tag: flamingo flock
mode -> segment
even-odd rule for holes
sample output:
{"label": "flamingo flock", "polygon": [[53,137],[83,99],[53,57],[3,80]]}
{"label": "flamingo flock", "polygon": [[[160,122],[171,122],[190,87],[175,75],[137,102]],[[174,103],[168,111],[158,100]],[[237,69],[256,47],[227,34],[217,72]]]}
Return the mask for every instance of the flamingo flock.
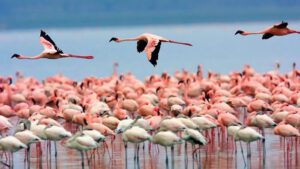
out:
{"label": "flamingo flock", "polygon": [[[128,146],[134,146],[134,161],[138,163],[141,149],[150,153],[159,152],[160,147],[165,147],[165,157],[166,166],[170,165],[167,148],[171,147],[171,168],[177,168],[174,164],[174,148],[180,148],[183,143],[185,154],[191,154],[198,168],[204,166],[201,158],[209,153],[211,146],[222,146],[224,142],[230,148],[231,143],[235,143],[233,149],[241,150],[245,165],[249,165],[244,158],[243,144],[247,144],[247,159],[251,158],[251,143],[257,141],[257,146],[262,147],[264,156],[268,150],[265,144],[268,138],[264,130],[271,131],[283,141],[285,151],[297,151],[300,125],[300,72],[294,63],[291,71],[283,74],[276,70],[263,73],[258,73],[248,65],[245,65],[242,71],[235,71],[228,74],[221,74],[209,72],[205,78],[200,64],[195,72],[177,71],[172,75],[165,73],[146,77],[144,81],[139,80],[131,73],[117,74],[117,64],[115,64],[113,75],[106,77],[98,78],[91,76],[77,82],[61,75],[56,75],[45,79],[41,82],[31,77],[24,77],[20,72],[16,72],[16,77],[0,77],[0,131],[2,136],[0,140],[0,151],[9,152],[9,158],[1,158],[1,163],[10,168],[14,167],[13,153],[25,149],[28,168],[33,156],[30,147],[34,145],[37,152],[35,156],[42,162],[45,151],[52,157],[51,145],[54,145],[54,157],[58,158],[61,154],[57,153],[57,143],[69,149],[76,150],[81,156],[81,167],[85,167],[85,158],[90,166],[92,162],[90,156],[95,158],[97,149],[103,149],[109,157],[113,156],[113,145],[116,139],[121,139],[124,145],[126,163],[125,167],[128,168],[127,163],[128,159],[127,150]],[[186,158],[185,167],[191,165]]]}
{"label": "flamingo flock", "polygon": [[[117,71],[118,64],[114,64],[113,74],[108,77],[87,77],[79,82],[70,79],[62,75],[56,75],[39,81],[31,77],[24,77],[20,72],[16,72],[16,77],[0,77],[0,151],[4,152],[1,157],[0,164],[10,168],[14,168],[14,153],[24,148],[25,154],[24,163],[29,168],[33,156],[31,147],[35,145],[35,155],[39,161],[38,168],[42,168],[45,150],[47,158],[52,156],[51,146],[54,145],[54,156],[56,160],[60,155],[57,150],[57,144],[71,150],[76,150],[81,155],[81,167],[84,168],[86,159],[90,168],[100,148],[112,159],[116,139],[121,139],[124,145],[125,161],[125,168],[128,169],[128,146],[134,146],[134,161],[139,169],[140,151],[148,151],[149,155],[154,152],[160,153],[159,148],[164,147],[166,168],[170,166],[168,148],[171,148],[171,168],[176,168],[174,163],[175,155],[175,148],[181,150],[181,145],[184,144],[185,168],[192,167],[202,168],[203,164],[202,159],[204,153],[207,158],[209,152],[213,151],[210,147],[222,147],[223,143],[227,144],[227,149],[234,148],[236,157],[239,148],[245,165],[249,168],[251,161],[251,143],[257,141],[257,147],[262,149],[264,160],[268,151],[266,144],[268,137],[264,131],[272,132],[280,138],[280,145],[283,139],[284,152],[297,151],[299,146],[300,108],[300,70],[296,70],[296,63],[294,63],[291,71],[284,74],[279,73],[279,63],[275,70],[263,73],[258,73],[249,65],[245,65],[242,71],[235,71],[228,74],[221,74],[210,72],[204,77],[201,65],[197,66],[197,72],[177,71],[172,75],[165,73],[146,77],[144,81],[138,80],[133,74],[129,73],[119,75]],[[134,38],[120,38],[112,37],[109,42],[137,41],[137,49],[139,53],[145,51],[147,59],[153,66],[157,65],[158,56],[162,42],[191,46],[193,44],[171,40],[149,33],[145,33]],[[52,59],[69,58],[94,59],[92,55],[86,56],[66,54],[59,48],[45,31],[41,30],[40,35],[40,42],[45,49],[39,54],[31,57],[18,54],[14,54],[11,58],[24,59]],[[300,32],[289,28],[287,22],[282,22],[259,32],[249,32],[238,30],[235,34],[247,35],[262,34],[262,39],[268,39],[274,36],[281,36]],[[243,144],[247,145],[247,163],[244,155]],[[193,162],[189,165],[188,155],[192,156]],[[289,161],[290,156],[287,152],[284,156]],[[235,143],[233,147],[229,147],[231,143]],[[265,160],[262,165],[265,169]]]}

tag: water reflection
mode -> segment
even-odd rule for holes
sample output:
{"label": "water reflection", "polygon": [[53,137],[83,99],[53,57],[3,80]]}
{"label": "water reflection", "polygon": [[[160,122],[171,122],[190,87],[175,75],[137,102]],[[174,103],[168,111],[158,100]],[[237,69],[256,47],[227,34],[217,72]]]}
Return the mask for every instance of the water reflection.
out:
{"label": "water reflection", "polygon": [[[30,158],[26,160],[26,150],[22,150],[14,154],[14,168],[29,168],[48,169],[69,168],[79,169],[83,168],[100,169],[114,168],[155,169],[159,169],[163,168],[170,169],[179,169],[183,168],[188,169],[237,169],[244,168],[261,169],[272,168],[276,169],[287,168],[297,168],[299,164],[299,154],[298,149],[299,145],[299,141],[294,138],[281,139],[273,134],[271,129],[265,130],[266,139],[264,143],[260,141],[251,143],[248,149],[252,151],[250,157],[250,151],[246,154],[247,145],[244,143],[234,142],[231,137],[227,139],[224,135],[220,134],[216,131],[207,133],[210,141],[208,145],[200,147],[193,154],[194,149],[190,143],[185,143],[174,146],[173,150],[169,148],[166,152],[164,148],[156,145],[151,145],[147,142],[138,146],[128,143],[127,148],[127,157],[124,145],[120,136],[117,136],[112,144],[108,138],[107,142],[108,150],[104,144],[101,144],[98,149],[84,153],[84,166],[82,166],[81,153],[77,151],[66,148],[61,142],[57,142],[57,156],[55,156],[54,142],[49,143],[45,141],[40,144],[31,145],[30,154]],[[8,154],[2,154],[2,161],[9,164]],[[7,168],[4,164],[0,164],[2,168]]]}

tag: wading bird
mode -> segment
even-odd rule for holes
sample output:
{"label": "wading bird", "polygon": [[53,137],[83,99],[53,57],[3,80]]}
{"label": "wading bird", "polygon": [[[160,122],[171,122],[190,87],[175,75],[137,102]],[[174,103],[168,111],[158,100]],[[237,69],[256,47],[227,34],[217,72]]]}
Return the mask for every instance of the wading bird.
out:
{"label": "wading bird", "polygon": [[191,46],[193,45],[189,43],[179,42],[171,40],[155,35],[147,33],[145,33],[143,34],[138,36],[134,38],[126,38],[124,39],[113,37],[110,39],[110,43],[112,41],[118,42],[131,41],[137,41],[137,50],[139,53],[145,50],[147,58],[152,65],[155,66],[157,65],[158,55],[160,48],[162,42],[166,42],[184,45]]}
{"label": "wading bird", "polygon": [[40,37],[40,43],[43,45],[44,49],[41,53],[35,56],[30,57],[17,54],[15,54],[10,58],[25,59],[42,59],[40,58],[55,59],[64,58],[68,57],[73,58],[92,59],[95,57],[91,56],[82,56],[70,54],[64,54],[62,50],[58,48],[54,42],[50,37],[45,31],[41,30]]}
{"label": "wading bird", "polygon": [[288,24],[287,22],[282,21],[281,23],[274,25],[265,29],[265,30],[258,32],[247,32],[240,30],[238,30],[235,34],[235,35],[240,34],[245,36],[248,35],[263,34],[262,39],[268,39],[274,36],[282,36],[290,34],[296,33],[300,34],[300,31],[298,31],[287,28]]}

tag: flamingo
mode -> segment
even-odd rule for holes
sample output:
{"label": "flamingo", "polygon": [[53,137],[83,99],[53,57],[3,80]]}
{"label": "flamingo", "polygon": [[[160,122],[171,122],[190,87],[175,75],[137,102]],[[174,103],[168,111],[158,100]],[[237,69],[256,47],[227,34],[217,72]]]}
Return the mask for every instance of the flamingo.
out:
{"label": "flamingo", "polygon": [[[132,127],[128,129],[128,128],[122,133],[122,139],[124,143],[125,151],[126,151],[125,153],[126,163],[127,163],[127,143],[130,142],[135,144],[135,150],[134,159],[138,161],[139,159],[139,143],[141,143],[151,139],[151,137],[147,132],[146,130],[140,127],[136,126],[132,126],[136,121],[136,120],[132,122],[132,123],[129,127]],[[127,168],[127,164],[126,164],[126,168]]]}
{"label": "flamingo", "polygon": [[172,154],[174,154],[174,145],[177,144],[181,144],[182,142],[182,140],[174,133],[170,131],[159,131],[153,136],[152,137],[152,141],[154,144],[158,144],[165,147],[166,157],[166,164],[168,164],[168,158],[167,147],[171,147]]}
{"label": "flamingo", "polygon": [[137,116],[134,120],[127,125],[123,130],[122,137],[123,142],[124,142],[125,151],[126,169],[127,167],[127,143],[130,142],[135,143],[135,150],[134,159],[136,159],[138,160],[139,149],[139,145],[138,144],[147,140],[150,140],[151,138],[151,137],[147,132],[146,130],[138,126],[134,126],[141,117],[142,116]]}
{"label": "flamingo", "polygon": [[288,24],[287,22],[282,21],[281,23],[273,25],[274,26],[269,27],[262,31],[258,32],[247,32],[240,30],[238,30],[235,34],[235,35],[240,34],[244,36],[258,34],[263,34],[262,39],[268,39],[274,36],[282,36],[295,33],[300,34],[300,31],[298,31],[287,28]]}
{"label": "flamingo", "polygon": [[139,53],[145,50],[147,58],[151,64],[155,67],[157,65],[158,55],[160,48],[162,42],[166,42],[184,45],[191,46],[193,45],[189,43],[179,42],[172,40],[167,39],[153,34],[148,33],[144,33],[134,38],[127,38],[123,39],[114,37],[111,38],[109,42],[113,41],[117,42],[132,41],[137,41],[137,50]]}
{"label": "flamingo", "polygon": [[80,132],[78,132],[73,136],[68,139],[65,143],[65,144],[68,148],[75,149],[79,151],[80,151],[82,163],[81,162],[82,168],[83,169],[84,169],[84,156],[83,151],[87,151],[93,149],[97,147],[97,142],[90,136]]}
{"label": "flamingo", "polygon": [[[182,138],[187,142],[190,142],[192,144],[193,148],[195,144],[198,144],[199,146],[199,148],[193,149],[193,153],[195,153],[197,149],[199,149],[200,151],[200,146],[206,145],[207,143],[206,139],[205,138],[199,131],[192,129],[187,128],[187,129],[184,130],[184,133]],[[199,151],[200,167],[201,169],[201,160],[200,156],[201,154]],[[187,152],[187,144],[185,144],[185,152]]]}
{"label": "flamingo", "polygon": [[54,141],[55,151],[55,157],[57,157],[57,149],[56,142],[63,139],[63,138],[70,137],[73,135],[68,131],[63,128],[64,127],[60,127],[50,124],[45,128],[44,129],[44,134],[46,135],[47,139],[47,140]]}
{"label": "flamingo", "polygon": [[[249,127],[241,127],[235,132],[234,136],[234,140],[237,141],[242,141],[247,143],[247,157],[251,157],[250,143],[257,140],[264,139],[266,139],[263,136],[253,129]],[[242,145],[240,143],[243,158],[244,162],[245,162]],[[265,152],[264,153],[265,155]]]}
{"label": "flamingo", "polygon": [[101,134],[101,133],[96,130],[92,129],[86,129],[82,131],[82,133],[91,137],[98,143],[104,141],[105,141],[105,136]]}
{"label": "flamingo", "polygon": [[67,54],[63,53],[63,51],[57,47],[53,40],[50,37],[45,31],[41,30],[40,37],[40,42],[43,46],[44,47],[44,51],[37,55],[32,57],[25,56],[17,54],[15,54],[10,58],[25,59],[39,59],[43,58],[52,59],[57,59],[69,57],[72,58],[91,59],[95,58],[92,56],[82,56],[71,54]]}
{"label": "flamingo", "polygon": [[[13,153],[21,149],[26,148],[28,147],[15,137],[13,136],[6,136],[8,137],[1,138],[0,141],[0,150],[5,151],[9,151],[11,154],[12,162],[11,160],[10,168],[13,168]],[[7,166],[9,165],[5,164],[2,161],[0,162]]]}
{"label": "flamingo", "polygon": [[5,116],[0,115],[0,131],[4,131],[10,128],[12,128],[12,124],[11,123],[8,119],[9,118],[3,117]]}
{"label": "flamingo", "polygon": [[[27,159],[29,165],[30,155],[30,144],[39,142],[42,140],[31,131],[30,130],[31,126],[31,122],[28,120],[23,119],[21,120],[20,120],[16,128],[16,130],[14,136],[18,139],[24,144],[27,146],[26,153]],[[30,169],[30,166],[29,167]]]}

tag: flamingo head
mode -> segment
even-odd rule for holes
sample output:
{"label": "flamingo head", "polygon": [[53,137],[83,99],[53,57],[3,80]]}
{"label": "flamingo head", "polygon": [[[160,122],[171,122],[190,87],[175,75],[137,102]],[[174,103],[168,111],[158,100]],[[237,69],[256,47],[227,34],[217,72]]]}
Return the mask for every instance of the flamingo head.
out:
{"label": "flamingo head", "polygon": [[119,42],[119,38],[113,37],[112,37],[109,42],[113,41],[118,42]]}
{"label": "flamingo head", "polygon": [[241,30],[237,30],[235,34],[235,35],[239,34],[243,34],[245,32]]}
{"label": "flamingo head", "polygon": [[18,54],[14,54],[11,56],[11,60],[13,58],[19,58],[21,56]]}

